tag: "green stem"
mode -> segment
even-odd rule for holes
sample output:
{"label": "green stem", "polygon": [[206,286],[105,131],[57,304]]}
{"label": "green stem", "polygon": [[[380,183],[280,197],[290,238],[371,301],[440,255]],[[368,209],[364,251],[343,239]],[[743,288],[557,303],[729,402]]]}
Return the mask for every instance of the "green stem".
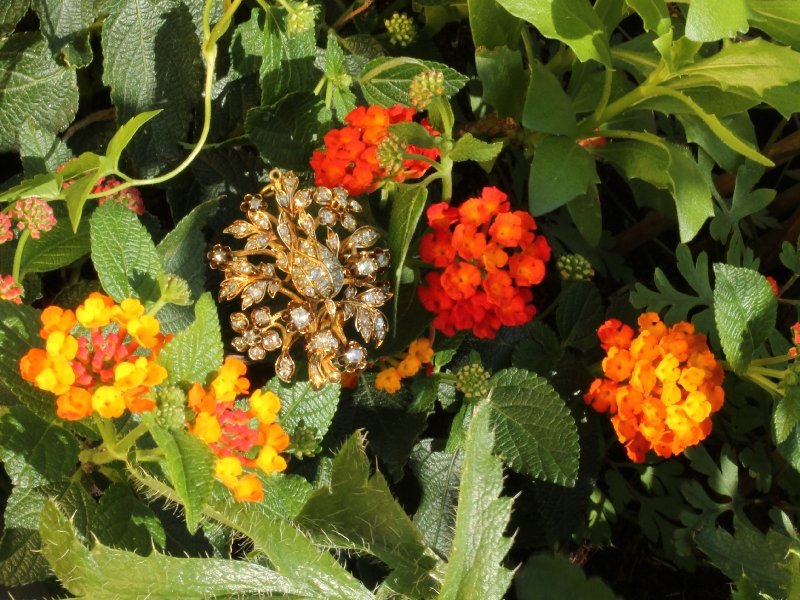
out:
{"label": "green stem", "polygon": [[601,113],[597,114],[593,114],[585,119],[579,124],[579,128],[590,132],[603,123],[608,121],[630,107],[643,101],[651,97],[651,86],[641,85],[607,105]]}
{"label": "green stem", "polygon": [[116,443],[115,450],[120,455],[127,456],[128,451],[135,443],[138,439],[148,431],[148,426],[144,423],[140,423]]}
{"label": "green stem", "polygon": [[755,374],[780,380],[784,377],[788,369],[778,370],[760,366],[755,366],[751,363],[747,369],[746,374]]}
{"label": "green stem", "polygon": [[786,282],[780,289],[778,295],[779,298],[797,281],[800,275],[796,274],[792,274]]}
{"label": "green stem", "polygon": [[117,440],[116,435],[116,429],[112,423],[96,414],[93,414],[93,419],[104,444],[108,450],[116,447]]}
{"label": "green stem", "polygon": [[520,33],[523,44],[528,65],[532,67],[535,61],[535,55],[533,41],[530,32],[524,24],[521,28]]}
{"label": "green stem", "polygon": [[20,235],[13,259],[12,274],[13,279],[18,283],[21,284],[19,280],[22,259],[24,248],[30,236],[30,230],[25,228]]}
{"label": "green stem", "polygon": [[610,97],[613,77],[613,70],[609,67],[605,67],[604,72],[604,82],[601,97],[596,108],[591,117],[591,119],[599,119],[608,105]]}
{"label": "green stem", "polygon": [[450,203],[453,191],[452,174],[453,161],[448,157],[443,157],[441,161],[442,196],[442,201]]}
{"label": "green stem", "polygon": [[148,309],[146,314],[153,316],[157,314],[161,308],[162,308],[168,303],[162,296]]}
{"label": "green stem", "polygon": [[783,396],[783,394],[776,383],[760,375],[748,373],[745,373],[745,377],[775,396]]}
{"label": "green stem", "polygon": [[779,364],[789,362],[792,358],[788,355],[781,355],[781,356],[761,358],[762,359],[753,359],[750,364],[751,368],[753,366],[761,367],[774,364]]}
{"label": "green stem", "polygon": [[136,449],[136,462],[156,462],[165,457],[163,451],[157,448],[151,449]]}

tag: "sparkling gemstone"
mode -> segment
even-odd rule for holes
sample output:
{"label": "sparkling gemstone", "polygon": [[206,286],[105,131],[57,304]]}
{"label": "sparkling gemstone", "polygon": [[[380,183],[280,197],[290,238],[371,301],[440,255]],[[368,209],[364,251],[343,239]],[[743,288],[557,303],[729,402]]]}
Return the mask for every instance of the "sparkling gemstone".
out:
{"label": "sparkling gemstone", "polygon": [[267,292],[270,297],[273,298],[275,297],[280,288],[280,281],[273,279],[268,282],[267,288]]}
{"label": "sparkling gemstone", "polygon": [[275,262],[276,266],[284,271],[288,269],[288,259],[287,255],[283,252],[279,252],[275,251]]}
{"label": "sparkling gemstone", "polygon": [[311,323],[311,314],[309,310],[302,306],[295,306],[290,309],[289,313],[293,324],[298,330],[302,331],[308,327]]}
{"label": "sparkling gemstone", "polygon": [[267,282],[262,280],[259,280],[246,287],[242,294],[242,308],[245,309],[253,304],[260,302],[263,298],[266,292]]}
{"label": "sparkling gemstone", "polygon": [[390,262],[390,255],[388,251],[381,249],[375,250],[375,258],[380,268],[384,268],[388,266]]}
{"label": "sparkling gemstone", "polygon": [[263,348],[256,346],[251,346],[248,351],[248,356],[253,360],[263,360],[266,356],[266,352]]}
{"label": "sparkling gemstone", "polygon": [[250,218],[255,225],[262,229],[267,230],[271,230],[271,223],[267,214],[267,213],[260,211],[255,211],[249,215]]}
{"label": "sparkling gemstone", "polygon": [[320,209],[318,215],[320,220],[322,224],[326,225],[331,226],[336,222],[336,216],[334,212],[330,209],[326,207]]}
{"label": "sparkling gemstone", "polygon": [[285,382],[290,382],[295,370],[295,364],[291,356],[285,353],[281,353],[275,363],[275,367],[276,375]]}
{"label": "sparkling gemstone", "polygon": [[378,231],[369,226],[363,226],[358,229],[347,239],[346,244],[349,246],[360,248],[365,248],[373,245],[380,237]]}
{"label": "sparkling gemstone", "polygon": [[332,190],[333,194],[333,200],[341,205],[341,206],[346,207],[347,205],[348,193],[344,188],[338,187]]}
{"label": "sparkling gemstone", "polygon": [[300,293],[309,297],[322,299],[334,297],[341,289],[344,283],[344,271],[336,256],[329,250],[314,240],[308,239],[302,239],[299,245],[297,256],[291,270],[291,275],[295,286]]}
{"label": "sparkling gemstone", "polygon": [[243,333],[242,337],[249,347],[258,344],[261,338],[260,333],[255,329],[248,329]]}
{"label": "sparkling gemstone", "polygon": [[377,288],[373,288],[368,290],[360,295],[359,299],[368,304],[372,306],[379,306],[383,304],[387,299],[387,295],[381,290]]}
{"label": "sparkling gemstone", "polygon": [[344,298],[350,300],[355,298],[358,292],[357,288],[354,286],[349,286],[345,289],[344,294]]}
{"label": "sparkling gemstone", "polygon": [[314,352],[331,353],[338,349],[339,342],[333,333],[329,330],[323,330],[312,336],[307,346],[308,349]]}
{"label": "sparkling gemstone", "polygon": [[250,263],[245,259],[241,258],[237,258],[232,261],[230,266],[233,271],[238,274],[243,275],[254,275],[258,272],[255,266]]}
{"label": "sparkling gemstone", "polygon": [[367,342],[371,339],[373,332],[372,319],[370,314],[366,309],[358,308],[356,312],[356,316],[355,325],[357,330]]}
{"label": "sparkling gemstone", "polygon": [[238,238],[244,237],[250,232],[252,228],[251,224],[245,221],[241,220],[237,220],[231,225],[223,230],[225,234],[228,233],[233,235]]}
{"label": "sparkling gemstone", "polygon": [[285,208],[289,208],[289,194],[283,191],[276,191],[275,196],[277,202],[281,207]]}
{"label": "sparkling gemstone", "polygon": [[338,254],[340,247],[340,240],[338,235],[332,229],[328,228],[327,230],[326,243],[327,247],[335,254]]}
{"label": "sparkling gemstone", "polygon": [[353,231],[356,227],[357,223],[354,217],[349,214],[345,214],[342,219],[342,226],[349,231]]}
{"label": "sparkling gemstone", "polygon": [[242,333],[249,325],[248,319],[244,313],[238,312],[232,314],[230,318],[231,325],[234,331],[238,333]]}
{"label": "sparkling gemstone", "polygon": [[307,235],[312,236],[314,235],[314,221],[312,217],[306,213],[302,213],[298,218],[298,223],[302,229]]}
{"label": "sparkling gemstone", "polygon": [[275,330],[270,330],[263,333],[261,344],[264,349],[270,351],[276,350],[278,348],[282,345],[282,340],[280,334]]}
{"label": "sparkling gemstone", "polygon": [[316,202],[320,205],[325,205],[330,203],[332,198],[332,193],[329,188],[321,187],[317,187],[314,192],[314,198]]}
{"label": "sparkling gemstone", "polygon": [[357,200],[351,198],[348,203],[348,207],[352,212],[361,213],[363,210],[362,206],[361,206]]}
{"label": "sparkling gemstone", "polygon": [[265,307],[260,307],[253,310],[251,314],[252,319],[254,324],[259,327],[264,327],[268,325],[271,321],[271,312],[269,308]]}
{"label": "sparkling gemstone", "polygon": [[283,172],[283,180],[285,189],[290,195],[294,193],[299,183],[299,178],[291,172]]}
{"label": "sparkling gemstone", "polygon": [[293,202],[295,207],[300,209],[304,209],[310,204],[311,200],[311,192],[307,189],[303,189],[298,192],[294,195]]}
{"label": "sparkling gemstone", "polygon": [[365,257],[360,259],[356,262],[355,269],[356,274],[363,277],[367,277],[372,275],[378,270],[378,266],[376,262],[370,258]]}
{"label": "sparkling gemstone", "polygon": [[225,299],[231,299],[237,295],[240,289],[240,282],[233,280],[227,280],[222,283],[221,289],[220,296]]}
{"label": "sparkling gemstone", "polygon": [[264,203],[262,197],[257,195],[258,196],[251,196],[249,199],[249,208],[254,211],[259,210],[263,207]]}
{"label": "sparkling gemstone", "polygon": [[234,337],[231,342],[233,346],[237,351],[242,352],[246,351],[248,347],[247,342],[241,337]]}
{"label": "sparkling gemstone", "polygon": [[378,312],[374,316],[373,324],[376,342],[379,344],[385,339],[386,334],[388,330],[388,326],[385,318],[382,313]]}
{"label": "sparkling gemstone", "polygon": [[245,250],[262,250],[268,247],[269,239],[266,235],[260,234],[249,238],[245,245]]}
{"label": "sparkling gemstone", "polygon": [[352,365],[356,365],[362,362],[366,358],[366,354],[363,348],[358,344],[351,342],[347,349],[343,353],[342,355],[345,365],[349,366]]}

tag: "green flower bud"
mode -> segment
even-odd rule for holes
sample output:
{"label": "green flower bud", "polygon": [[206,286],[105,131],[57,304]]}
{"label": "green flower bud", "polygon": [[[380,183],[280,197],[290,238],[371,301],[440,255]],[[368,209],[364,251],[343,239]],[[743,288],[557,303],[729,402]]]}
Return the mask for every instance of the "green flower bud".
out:
{"label": "green flower bud", "polygon": [[177,430],[183,428],[186,420],[185,415],[186,397],[183,391],[177,386],[166,386],[157,389],[155,393],[156,405],[155,417],[159,425],[170,430]]}
{"label": "green flower bud", "polygon": [[184,306],[192,305],[191,293],[188,282],[179,276],[174,274],[167,273],[162,276],[159,283],[162,300],[167,303]]}
{"label": "green flower bud", "polygon": [[317,438],[318,431],[316,427],[307,427],[302,419],[291,436],[291,444],[286,452],[291,454],[298,459],[309,458],[314,456],[322,450],[321,446]]}
{"label": "green flower bud", "polygon": [[316,7],[310,6],[304,1],[302,2],[289,2],[290,10],[287,21],[287,32],[290,34],[295,33],[295,34],[307,31],[314,27],[316,18]]}
{"label": "green flower bud", "polygon": [[442,72],[437,70],[429,70],[415,76],[412,80],[409,86],[409,97],[411,105],[420,110],[424,110],[429,104],[434,97],[440,96],[444,95],[444,76]]}
{"label": "green flower bud", "polygon": [[486,397],[489,393],[490,387],[488,382],[490,375],[481,364],[473,363],[460,368],[456,373],[456,388],[464,394],[467,399],[477,399]]}
{"label": "green flower bud", "polygon": [[416,38],[417,32],[415,24],[411,16],[404,13],[395,12],[390,19],[384,20],[385,27],[390,35],[390,43],[402,47],[408,46]]}
{"label": "green flower bud", "polygon": [[590,262],[579,254],[571,254],[559,257],[556,262],[557,270],[563,280],[590,280],[594,277],[595,272]]}
{"label": "green flower bud", "polygon": [[401,140],[393,134],[389,134],[380,142],[376,151],[379,166],[386,170],[386,177],[392,177],[401,171],[404,160],[405,146]]}

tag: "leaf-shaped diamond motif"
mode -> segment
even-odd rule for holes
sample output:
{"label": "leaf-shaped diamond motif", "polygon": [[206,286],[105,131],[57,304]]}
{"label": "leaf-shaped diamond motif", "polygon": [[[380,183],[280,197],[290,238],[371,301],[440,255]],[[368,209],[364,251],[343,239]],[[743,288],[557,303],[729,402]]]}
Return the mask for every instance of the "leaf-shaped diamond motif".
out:
{"label": "leaf-shaped diamond motif", "polygon": [[295,370],[295,363],[289,354],[285,353],[281,353],[275,363],[275,367],[276,375],[282,380],[286,382],[290,382]]}
{"label": "leaf-shaped diamond motif", "polygon": [[277,234],[283,243],[290,248],[293,247],[295,238],[289,220],[288,214],[282,211],[278,218]]}
{"label": "leaf-shaped diamond motif", "polygon": [[259,228],[266,231],[271,231],[272,225],[270,220],[268,214],[262,211],[254,211],[249,214],[249,217],[253,224]]}
{"label": "leaf-shaped diamond motif", "polygon": [[291,274],[294,285],[303,295],[318,299],[330,298],[338,294],[344,282],[344,271],[336,256],[324,246],[310,239],[302,239],[298,246],[294,262],[291,269]]}
{"label": "leaf-shaped diamond motif", "polygon": [[368,308],[359,305],[356,309],[355,328],[360,333],[365,342],[369,342],[373,336],[373,319]]}
{"label": "leaf-shaped diamond motif", "polygon": [[311,191],[307,189],[303,189],[296,193],[293,198],[293,208],[296,210],[301,210],[307,208],[311,202]]}
{"label": "leaf-shaped diamond motif", "polygon": [[338,255],[340,247],[340,240],[338,235],[332,229],[328,228],[327,229],[326,245],[333,253]]}
{"label": "leaf-shaped diamond motif", "polygon": [[343,243],[343,247],[346,251],[352,248],[367,248],[375,244],[380,237],[379,233],[372,226],[362,226],[352,233]]}
{"label": "leaf-shaped diamond motif", "polygon": [[242,309],[245,310],[250,306],[259,302],[263,299],[266,292],[267,282],[263,280],[258,280],[246,287],[242,292]]}
{"label": "leaf-shaped diamond motif", "polygon": [[223,232],[233,235],[237,238],[241,238],[245,237],[251,233],[255,232],[255,228],[250,222],[242,220],[238,220],[223,230]]}

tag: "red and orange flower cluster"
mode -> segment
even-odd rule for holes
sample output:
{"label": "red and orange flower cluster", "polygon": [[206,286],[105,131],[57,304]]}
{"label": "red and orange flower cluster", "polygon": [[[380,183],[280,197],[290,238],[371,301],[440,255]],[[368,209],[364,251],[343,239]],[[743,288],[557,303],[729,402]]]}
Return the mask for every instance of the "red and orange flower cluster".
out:
{"label": "red and orange flower cluster", "polygon": [[391,394],[397,392],[401,387],[401,379],[415,376],[422,369],[423,365],[430,365],[434,352],[429,338],[420,338],[411,342],[407,353],[399,360],[389,359],[390,365],[380,371],[375,380],[375,388]]}
{"label": "red and orange flower cluster", "polygon": [[249,393],[250,383],[246,376],[246,365],[237,358],[228,357],[207,388],[196,382],[188,392],[188,406],[197,413],[189,430],[206,442],[217,456],[215,471],[216,478],[232,491],[238,501],[260,501],[263,497],[262,484],[257,474],[244,469],[259,469],[265,473],[281,472],[288,466],[281,454],[289,445],[289,437],[276,421],[281,405],[280,399],[271,391],[256,390],[249,397],[247,410],[236,404],[237,398]]}
{"label": "red and orange flower cluster", "polygon": [[682,321],[668,328],[656,313],[644,313],[638,318],[639,334],[635,337],[632,328],[615,319],[607,320],[598,330],[598,336],[606,353],[602,366],[605,377],[594,380],[584,400],[597,411],[610,413],[612,424],[620,441],[625,445],[628,456],[635,462],[643,462],[648,450],[653,449],[658,456],[668,458],[703,440],[712,429],[711,415],[719,410],[724,402],[723,371],[710,350],[704,335],[695,333],[693,324]]}
{"label": "red and orange flower cluster", "polygon": [[441,203],[431,205],[427,212],[428,223],[433,230],[422,237],[419,257],[441,270],[428,273],[418,291],[423,306],[435,315],[433,325],[448,336],[460,330],[472,330],[477,337],[492,339],[502,325],[512,326],[524,324],[532,319],[536,312],[530,287],[541,282],[545,274],[545,263],[550,259],[550,247],[544,236],[534,234],[537,226],[532,216],[526,211],[511,211],[506,194],[494,187],[485,187],[480,197],[468,199],[457,208]]}
{"label": "red and orange flower cluster", "polygon": [[155,360],[166,339],[156,318],[147,314],[139,299],[127,299],[117,304],[110,297],[93,292],[75,311],[52,305],[42,311],[40,336],[45,342],[45,348],[32,348],[20,361],[21,376],[38,388],[56,394],[57,415],[64,420],[78,420],[89,416],[94,412],[107,419],[121,416],[126,409],[134,413],[154,410],[155,402],[150,394],[150,388],[163,382],[168,374]]}
{"label": "red and orange flower cluster", "polygon": [[[342,187],[354,196],[375,190],[383,178],[391,177],[398,182],[422,176],[430,167],[425,161],[414,159],[404,159],[396,172],[389,173],[386,167],[381,165],[378,155],[379,144],[389,137],[388,126],[402,122],[411,121],[416,113],[415,109],[396,105],[390,108],[373,105],[368,107],[359,106],[348,114],[344,119],[348,126],[331,130],[324,136],[325,148],[315,150],[309,163],[314,171],[316,184],[327,187]],[[407,146],[406,153],[421,155],[433,160],[439,156],[438,149]],[[432,129],[424,118],[420,124],[434,134],[439,134]]]}

